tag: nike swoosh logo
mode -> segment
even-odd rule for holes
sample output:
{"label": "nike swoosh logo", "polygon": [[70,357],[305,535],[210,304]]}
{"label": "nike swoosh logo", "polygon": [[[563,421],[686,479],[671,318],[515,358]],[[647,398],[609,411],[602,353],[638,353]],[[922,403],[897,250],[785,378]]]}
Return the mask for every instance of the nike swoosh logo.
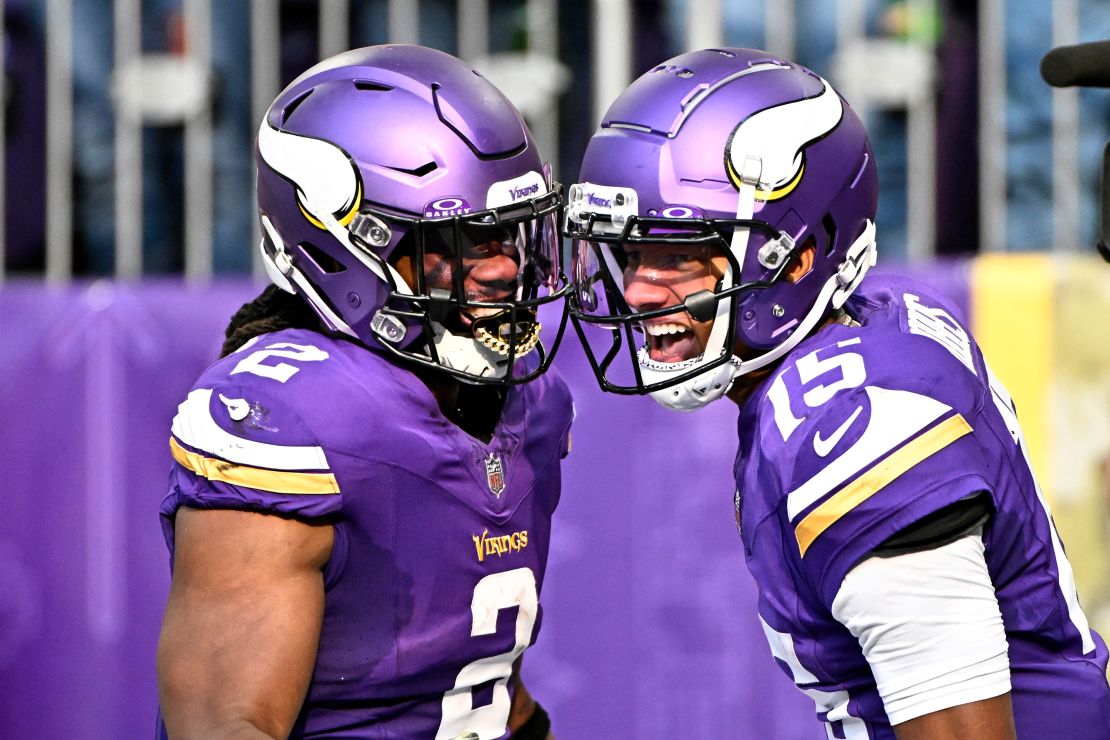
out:
{"label": "nike swoosh logo", "polygon": [[857,406],[855,410],[848,419],[835,430],[827,439],[823,439],[819,430],[815,434],[813,442],[814,449],[818,456],[823,457],[827,456],[845,434],[862,411],[862,406]]}

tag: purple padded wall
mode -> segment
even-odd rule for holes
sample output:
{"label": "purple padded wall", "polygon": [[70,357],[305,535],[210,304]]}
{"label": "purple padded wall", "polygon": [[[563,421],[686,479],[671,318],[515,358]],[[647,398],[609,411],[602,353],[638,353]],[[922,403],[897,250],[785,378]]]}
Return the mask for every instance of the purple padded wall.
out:
{"label": "purple padded wall", "polygon": [[[222,283],[200,290],[173,283],[112,284],[103,282],[62,288],[11,282],[0,288],[0,687],[0,735],[30,740],[152,737],[156,702],[154,654],[169,572],[156,514],[169,466],[168,429],[177,404],[203,367],[215,358],[228,316],[257,290],[248,283]],[[576,394],[577,415],[544,595],[544,629],[525,661],[529,689],[549,708],[559,740],[684,738],[805,740],[823,737],[812,705],[773,663],[754,611],[754,588],[743,564],[732,508],[736,410],[724,402],[690,415],[664,411],[648,399],[605,396],[598,391],[572,331],[555,363]],[[966,281],[960,265],[926,274],[966,306]]]}
{"label": "purple padded wall", "polygon": [[173,284],[114,285],[107,283],[61,288],[9,283],[0,288],[0,686],[0,736],[33,740],[153,737],[155,713],[154,655],[160,616],[167,590],[168,565],[156,514],[169,471],[168,424],[183,393],[217,352],[224,322],[250,291],[242,285],[192,290]]}

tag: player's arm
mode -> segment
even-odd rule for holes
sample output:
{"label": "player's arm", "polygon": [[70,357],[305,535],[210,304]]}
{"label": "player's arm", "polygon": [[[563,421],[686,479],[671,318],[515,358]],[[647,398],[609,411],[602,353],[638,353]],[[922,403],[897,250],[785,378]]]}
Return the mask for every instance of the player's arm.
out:
{"label": "player's arm", "polygon": [[331,552],[333,533],[331,525],[313,525],[294,519],[234,510],[201,510],[181,508],[176,515],[173,577],[158,647],[158,684],[163,716],[170,738],[287,738],[302,705],[313,670],[323,617],[324,589],[322,570]]}
{"label": "player's arm", "polygon": [[921,716],[893,726],[898,740],[961,740],[965,738],[975,738],[979,740],[1013,740],[1016,736],[1010,696],[1008,692],[1000,696],[948,708]]}
{"label": "player's arm", "polygon": [[859,640],[899,740],[943,740],[972,737],[989,740],[1014,739],[1007,643],[998,603],[986,564],[980,526],[991,515],[989,496],[981,494],[955,502],[894,536],[847,574],[833,604],[833,613]]}
{"label": "player's arm", "polygon": [[532,697],[523,683],[520,672],[521,658],[514,662],[512,680],[515,685],[509,719],[510,740],[556,740],[550,728],[550,721],[545,710]]}

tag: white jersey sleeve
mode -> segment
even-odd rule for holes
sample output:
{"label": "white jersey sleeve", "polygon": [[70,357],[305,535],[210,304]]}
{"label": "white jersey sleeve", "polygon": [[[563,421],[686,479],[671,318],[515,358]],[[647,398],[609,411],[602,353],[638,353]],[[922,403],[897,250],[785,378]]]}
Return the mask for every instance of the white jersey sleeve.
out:
{"label": "white jersey sleeve", "polygon": [[890,723],[894,725],[936,711],[1005,694],[1010,691],[1009,664],[1005,632],[996,595],[986,565],[980,529],[955,541],[937,548],[888,557],[870,557],[854,567],[844,579],[832,605],[833,615],[858,639],[875,678]]}

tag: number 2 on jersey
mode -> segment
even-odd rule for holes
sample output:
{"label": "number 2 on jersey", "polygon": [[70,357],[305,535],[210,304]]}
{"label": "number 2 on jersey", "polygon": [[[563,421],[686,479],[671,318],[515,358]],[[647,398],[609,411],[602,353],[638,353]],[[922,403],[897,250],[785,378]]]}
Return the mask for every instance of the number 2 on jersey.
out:
{"label": "number 2 on jersey", "polygon": [[[514,661],[521,655],[530,641],[538,610],[538,598],[534,573],[527,567],[486,575],[475,587],[472,598],[472,637],[495,634],[498,614],[503,609],[519,606],[515,623],[515,645],[508,652],[476,660],[463,667],[456,678],[455,686],[444,694],[442,702],[442,718],[435,740],[451,740],[462,737],[475,737],[479,740],[497,739],[505,733],[511,706],[507,685]],[[472,694],[474,687],[495,680],[491,704],[474,708]]]}
{"label": "number 2 on jersey", "polygon": [[283,358],[305,362],[323,361],[329,357],[328,353],[313,346],[284,342],[280,342],[269,345],[263,349],[254,352],[239,362],[231,372],[232,375],[245,372],[271,379],[284,383],[301,369],[284,361],[273,365],[264,362],[273,357]]}

